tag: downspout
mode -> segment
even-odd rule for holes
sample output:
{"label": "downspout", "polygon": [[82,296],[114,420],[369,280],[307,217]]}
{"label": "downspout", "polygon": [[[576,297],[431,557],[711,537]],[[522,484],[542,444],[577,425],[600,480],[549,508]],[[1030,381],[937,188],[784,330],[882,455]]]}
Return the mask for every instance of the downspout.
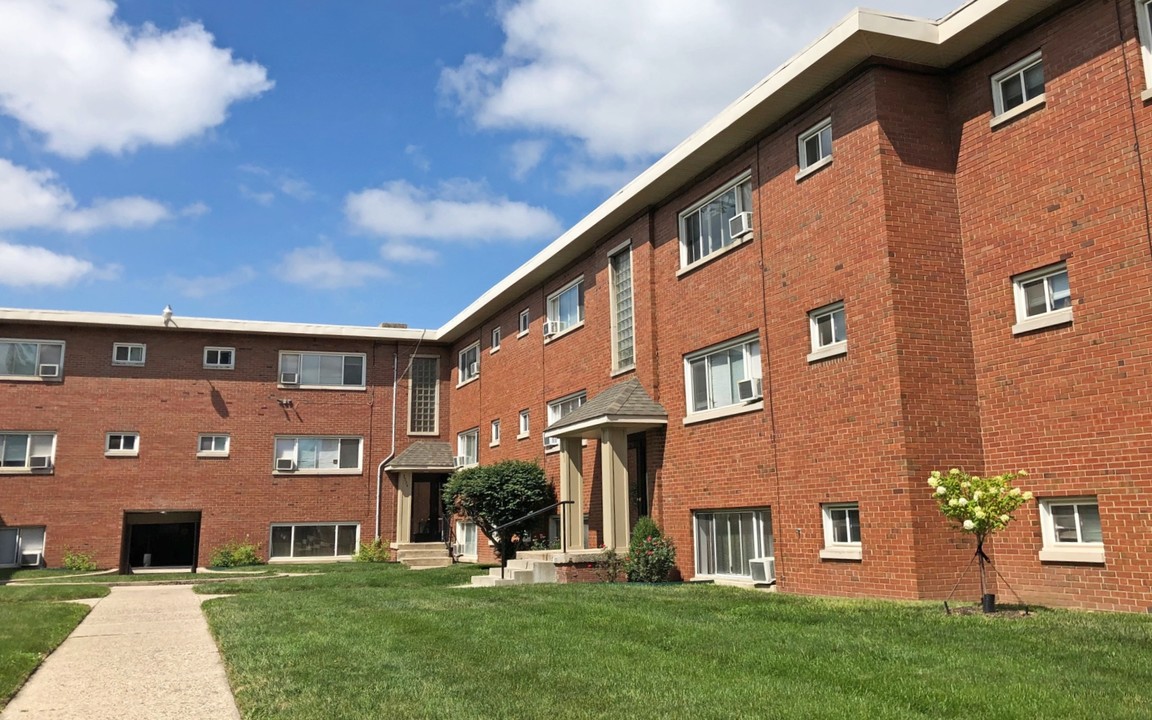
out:
{"label": "downspout", "polygon": [[380,539],[381,523],[381,507],[384,466],[394,458],[396,447],[396,420],[398,385],[398,352],[394,350],[393,359],[392,407],[391,412],[391,446],[389,454],[379,463],[376,476],[375,513],[374,538],[378,543]]}

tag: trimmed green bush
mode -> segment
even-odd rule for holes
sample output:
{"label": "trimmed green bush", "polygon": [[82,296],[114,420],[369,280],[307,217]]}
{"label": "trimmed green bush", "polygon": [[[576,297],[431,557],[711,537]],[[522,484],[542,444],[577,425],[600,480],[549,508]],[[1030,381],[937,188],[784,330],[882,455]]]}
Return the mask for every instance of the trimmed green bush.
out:
{"label": "trimmed green bush", "polygon": [[391,562],[391,550],[388,543],[380,537],[370,542],[363,542],[359,544],[358,552],[354,556],[355,562],[380,563]]}
{"label": "trimmed green bush", "polygon": [[234,542],[225,543],[213,550],[211,557],[211,567],[226,568],[260,565],[264,563],[257,545],[249,542]]}
{"label": "trimmed green bush", "polygon": [[640,517],[634,529],[625,568],[629,582],[663,582],[667,580],[676,560],[676,553],[674,545],[670,539],[665,537],[650,517]]}
{"label": "trimmed green bush", "polygon": [[64,557],[64,566],[67,570],[82,572],[88,572],[97,570],[98,566],[90,554],[66,549]]}
{"label": "trimmed green bush", "polygon": [[[449,515],[462,515],[473,521],[484,535],[493,542],[499,555],[505,550],[493,529],[556,502],[554,492],[541,467],[535,462],[508,460],[488,466],[473,466],[459,470],[450,477],[444,489],[444,501]],[[501,533],[509,541],[513,535],[522,535],[537,522],[535,518],[507,528]],[[507,550],[515,552],[510,542]]]}

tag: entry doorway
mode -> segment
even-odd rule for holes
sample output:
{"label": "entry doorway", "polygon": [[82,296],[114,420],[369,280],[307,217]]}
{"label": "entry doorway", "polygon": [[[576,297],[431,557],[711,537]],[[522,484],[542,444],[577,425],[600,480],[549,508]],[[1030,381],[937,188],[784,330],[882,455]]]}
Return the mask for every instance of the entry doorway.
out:
{"label": "entry doorway", "polygon": [[121,569],[121,573],[128,573],[161,569],[173,571],[194,571],[197,566],[201,516],[200,511],[150,511],[146,512],[125,512]]}
{"label": "entry doorway", "polygon": [[445,541],[444,532],[442,491],[447,477],[441,474],[415,474],[412,478],[412,543],[429,542],[441,542]]}

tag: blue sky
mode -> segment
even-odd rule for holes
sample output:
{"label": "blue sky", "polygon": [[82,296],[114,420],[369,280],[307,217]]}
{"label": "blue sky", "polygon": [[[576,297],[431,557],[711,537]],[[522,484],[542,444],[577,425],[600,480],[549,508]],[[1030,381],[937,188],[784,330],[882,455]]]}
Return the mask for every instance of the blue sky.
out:
{"label": "blue sky", "polygon": [[[664,0],[342,1],[0,0],[0,306],[152,314],[170,303],[178,315],[368,325],[384,321],[436,328],[853,8],[852,1]],[[951,12],[960,0],[876,0],[882,10],[931,17]]]}

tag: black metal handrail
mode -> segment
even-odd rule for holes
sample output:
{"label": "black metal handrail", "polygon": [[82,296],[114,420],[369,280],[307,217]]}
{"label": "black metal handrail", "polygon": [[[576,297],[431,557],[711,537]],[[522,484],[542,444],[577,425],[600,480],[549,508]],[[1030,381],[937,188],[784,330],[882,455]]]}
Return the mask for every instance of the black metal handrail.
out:
{"label": "black metal handrail", "polygon": [[511,540],[500,531],[558,508],[561,508],[561,532],[562,552],[566,554],[566,506],[574,504],[573,500],[564,500],[540,509],[492,529],[493,534],[500,533],[501,555],[501,579],[504,578],[507,561],[507,556]]}

